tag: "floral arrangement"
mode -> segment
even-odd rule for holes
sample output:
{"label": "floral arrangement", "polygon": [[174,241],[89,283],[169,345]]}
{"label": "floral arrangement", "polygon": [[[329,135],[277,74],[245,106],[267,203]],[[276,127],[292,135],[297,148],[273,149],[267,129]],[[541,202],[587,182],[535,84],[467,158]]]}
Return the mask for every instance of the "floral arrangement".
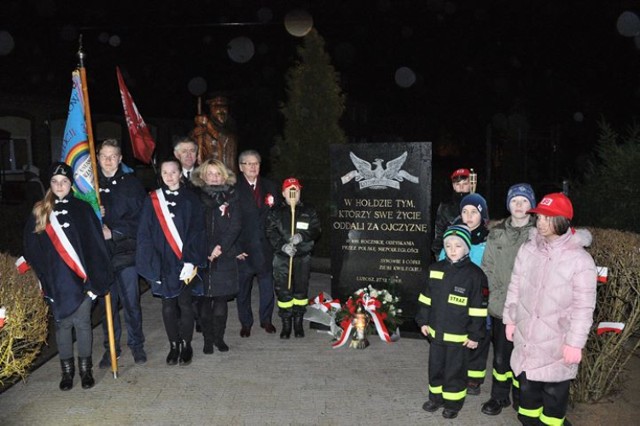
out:
{"label": "floral arrangement", "polygon": [[388,343],[397,340],[397,330],[402,321],[398,316],[403,312],[397,305],[399,301],[399,297],[394,295],[392,292],[386,289],[376,289],[370,285],[357,290],[337,312],[335,316],[336,322],[342,331],[337,341],[332,346],[339,347],[345,344],[352,332],[354,320],[359,307],[361,306],[368,318],[366,329],[366,334],[372,334],[375,330],[381,339]]}

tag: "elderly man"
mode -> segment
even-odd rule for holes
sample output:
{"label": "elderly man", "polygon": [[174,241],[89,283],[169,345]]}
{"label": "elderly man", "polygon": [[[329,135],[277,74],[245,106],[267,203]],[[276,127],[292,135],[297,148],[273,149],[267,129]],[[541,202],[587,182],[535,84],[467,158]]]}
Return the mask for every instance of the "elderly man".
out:
{"label": "elderly man", "polygon": [[[100,196],[102,205],[101,209],[103,216],[103,232],[117,279],[111,286],[113,320],[117,352],[120,356],[121,326],[118,305],[122,305],[127,328],[127,344],[130,348],[136,364],[143,364],[148,360],[143,347],[145,339],[143,334],[138,277],[135,266],[136,240],[141,208],[146,196],[145,188],[134,175],[124,170],[121,164],[122,158],[120,146],[115,139],[107,139],[99,147],[97,151]],[[110,364],[110,357],[106,321],[103,322],[105,353],[99,364],[99,368],[107,368]]]}
{"label": "elderly man", "polygon": [[238,242],[240,254],[239,258],[239,291],[237,302],[239,319],[241,324],[240,337],[249,337],[253,323],[253,315],[251,305],[251,294],[253,279],[256,275],[258,281],[260,297],[259,316],[261,327],[268,333],[275,333],[276,330],[272,323],[272,315],[274,307],[273,262],[273,250],[266,236],[266,221],[268,213],[274,205],[279,205],[282,201],[279,189],[275,183],[259,175],[261,159],[260,154],[253,150],[248,150],[241,153],[239,157],[239,165],[242,176],[238,177],[237,190],[242,221],[242,229]]}
{"label": "elderly man", "polygon": [[174,141],[174,155],[179,161],[182,167],[182,174],[181,183],[188,188],[192,188],[193,186],[190,180],[192,172],[195,170],[196,160],[197,159],[198,147],[195,141],[189,138],[182,138]]}

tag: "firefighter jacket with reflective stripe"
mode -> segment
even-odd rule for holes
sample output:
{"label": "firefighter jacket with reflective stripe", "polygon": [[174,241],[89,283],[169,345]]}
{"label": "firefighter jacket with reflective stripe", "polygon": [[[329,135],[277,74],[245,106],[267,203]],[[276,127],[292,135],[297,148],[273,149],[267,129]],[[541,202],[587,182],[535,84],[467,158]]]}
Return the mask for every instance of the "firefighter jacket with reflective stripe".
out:
{"label": "firefighter jacket with reflective stripe", "polygon": [[487,286],[487,278],[483,271],[466,257],[453,264],[447,258],[430,266],[428,282],[424,290],[419,297],[419,305],[416,321],[419,327],[426,325],[431,329],[431,339],[447,344],[460,345],[468,339],[477,342],[481,340],[485,333],[485,319],[487,315],[486,301],[482,294],[482,288]]}

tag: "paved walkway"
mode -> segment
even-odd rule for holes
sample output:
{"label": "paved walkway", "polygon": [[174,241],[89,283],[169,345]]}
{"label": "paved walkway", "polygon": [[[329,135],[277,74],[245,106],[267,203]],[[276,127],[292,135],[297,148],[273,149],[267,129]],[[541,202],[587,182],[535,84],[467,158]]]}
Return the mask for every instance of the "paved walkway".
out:
{"label": "paved walkway", "polygon": [[[72,391],[59,391],[60,368],[57,356],[31,374],[26,384],[20,382],[0,395],[0,425],[91,425],[95,424],[186,425],[198,424],[231,425],[405,425],[431,424],[436,425],[518,425],[515,413],[510,407],[499,416],[490,417],[480,413],[480,404],[488,399],[489,386],[484,385],[480,396],[469,396],[458,418],[452,421],[443,419],[440,412],[433,414],[424,412],[420,407],[426,398],[428,345],[425,340],[404,338],[388,346],[372,335],[370,347],[364,350],[332,349],[330,336],[310,329],[305,322],[306,338],[282,340],[277,335],[267,335],[260,327],[254,327],[250,338],[240,338],[235,303],[230,303],[230,317],[226,340],[232,350],[224,354],[203,355],[202,350],[202,335],[194,336],[194,360],[190,366],[166,366],[165,361],[168,345],[161,318],[161,302],[148,292],[142,295],[144,329],[149,360],[144,366],[135,365],[129,351],[123,348],[118,379],[113,379],[110,371],[95,369],[96,386],[89,390],[82,390],[77,374]],[[310,295],[315,295],[322,290],[330,292],[330,275],[313,273]],[[94,361],[96,365],[103,352],[101,346],[102,332],[99,326],[94,331]],[[274,315],[275,324],[279,328],[278,318]],[[259,300],[254,288],[254,301]]]}

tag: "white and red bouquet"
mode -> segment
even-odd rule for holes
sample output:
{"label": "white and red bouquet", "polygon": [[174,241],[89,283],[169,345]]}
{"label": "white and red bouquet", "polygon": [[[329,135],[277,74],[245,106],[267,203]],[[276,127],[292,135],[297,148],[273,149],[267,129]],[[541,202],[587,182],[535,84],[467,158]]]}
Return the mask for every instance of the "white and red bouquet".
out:
{"label": "white and red bouquet", "polygon": [[402,321],[398,316],[403,312],[397,306],[399,298],[386,289],[376,289],[370,285],[356,291],[347,301],[336,314],[336,321],[341,330],[340,336],[335,336],[339,338],[333,345],[334,348],[344,345],[352,334],[354,319],[359,306],[361,306],[368,317],[367,334],[371,334],[375,331],[382,340],[388,343],[399,339],[398,328]]}

